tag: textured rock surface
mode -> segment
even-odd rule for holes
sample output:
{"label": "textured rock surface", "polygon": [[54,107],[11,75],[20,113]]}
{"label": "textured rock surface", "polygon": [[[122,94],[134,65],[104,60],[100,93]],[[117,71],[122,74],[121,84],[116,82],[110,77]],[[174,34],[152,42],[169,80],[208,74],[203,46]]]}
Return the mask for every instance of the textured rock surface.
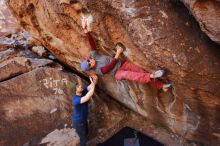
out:
{"label": "textured rock surface", "polygon": [[61,66],[47,59],[38,58],[33,53],[26,49],[18,48],[12,48],[1,52],[0,67],[1,78],[0,87],[0,102],[1,106],[0,111],[2,111],[0,125],[1,129],[0,140],[0,145],[23,145],[21,144],[32,145],[37,144],[41,137],[57,128],[61,128],[65,125],[70,126],[70,116],[72,112],[71,95],[68,89],[69,83],[77,81],[77,77],[63,71]]}
{"label": "textured rock surface", "polygon": [[190,11],[199,23],[201,28],[211,39],[219,44],[220,44],[220,27],[219,29],[220,23],[220,8],[219,10],[220,5],[220,1],[216,0],[209,1],[193,0],[181,0],[189,9]]}
{"label": "textured rock surface", "polygon": [[[54,62],[53,64],[50,60],[33,58],[29,59],[29,64],[30,65],[26,65],[26,61],[22,60],[28,60],[28,58],[22,57],[14,57],[10,60],[3,61],[0,68],[1,76],[1,80],[3,76],[4,77],[2,82],[0,82],[0,102],[1,106],[0,110],[2,113],[0,117],[1,120],[0,125],[1,129],[0,140],[0,145],[20,145],[33,138],[37,138],[46,134],[52,130],[56,128],[61,127],[68,121],[68,110],[66,109],[71,109],[71,97],[68,93],[66,85],[70,82],[75,80],[73,76],[60,70],[59,64],[57,68]],[[55,67],[51,68],[50,65]]]}
{"label": "textured rock surface", "polygon": [[6,5],[5,0],[1,0],[0,3],[0,9],[1,7],[0,12],[0,37],[3,36],[7,35],[14,32],[18,29],[18,25],[15,18],[13,16],[10,11]]}
{"label": "textured rock surface", "polygon": [[62,146],[60,145],[67,146],[79,146],[80,141],[78,136],[74,129],[71,129],[67,128],[69,129],[65,129],[57,130],[57,129],[50,133],[45,137],[41,140],[40,144],[47,144],[47,146]]}
{"label": "textured rock surface", "polygon": [[[15,146],[19,145],[30,146],[34,146],[42,144],[53,145],[59,145],[72,146],[78,143],[79,139],[76,137],[73,129],[61,129],[72,126],[70,121],[72,112],[71,93],[68,91],[70,83],[75,82],[79,79],[72,74],[68,73],[58,64],[46,59],[38,58],[28,50],[19,48],[20,49],[10,49],[0,52],[1,56],[0,64],[7,64],[7,67],[0,65],[1,78],[6,75],[10,76],[0,81],[0,109],[1,113],[0,120],[0,145],[5,146]],[[94,146],[98,143],[102,142],[113,135],[123,127],[128,126],[136,129],[154,138],[167,145],[174,146],[179,146],[183,144],[189,145],[184,139],[161,127],[156,126],[151,122],[123,107],[114,101],[111,100],[109,96],[101,90],[97,88],[96,93],[89,105],[90,106],[89,123],[89,145]],[[30,59],[28,65],[26,63],[26,59]],[[12,74],[18,70],[21,70],[16,74]],[[18,63],[12,63],[11,59]],[[48,135],[44,137],[47,133]]]}
{"label": "textured rock surface", "polygon": [[1,37],[0,40],[0,50],[3,50],[7,48],[13,47],[17,46],[15,47],[25,48],[32,47],[34,43],[35,45],[40,44],[40,42],[33,38],[30,33],[26,31],[21,31],[23,32],[13,33],[11,34],[7,37]]}
{"label": "textured rock surface", "polygon": [[[43,144],[52,145],[60,145],[73,146],[79,142],[72,129],[54,130],[57,129],[61,129],[65,127],[71,127],[70,119],[72,112],[71,94],[68,91],[69,83],[76,82],[79,78],[72,74],[63,71],[61,66],[55,63],[50,60],[34,57],[34,54],[27,50],[19,49],[10,49],[0,52],[0,54],[3,54],[0,62],[6,65],[0,65],[1,78],[7,75],[9,76],[0,81],[0,109],[1,113],[0,128],[0,145],[4,145],[17,146],[17,145],[32,146]],[[89,145],[94,146],[110,137],[122,128],[128,126],[136,129],[154,138],[167,145],[176,146],[184,144],[189,145],[184,139],[161,127],[156,126],[151,122],[125,108],[111,100],[109,96],[98,88],[95,95],[90,103],[89,126]],[[28,64],[25,63],[29,60]],[[15,72],[19,70],[16,74]],[[48,135],[44,137],[47,133]]]}
{"label": "textured rock surface", "polygon": [[[126,0],[122,1],[118,0],[112,1],[105,0],[101,1],[97,0],[80,0],[81,4],[89,9],[93,17],[94,21],[92,29],[92,33],[96,40],[99,50],[106,54],[111,55],[116,51],[112,49],[117,40],[123,43],[128,47],[127,57],[134,63],[149,71],[152,71],[160,67],[164,67],[170,70],[166,78],[174,84],[174,88],[171,92],[163,93],[158,92],[148,86],[126,81],[116,81],[107,75],[101,78],[99,84],[107,93],[131,109],[152,120],[160,123],[188,140],[197,141],[210,145],[219,145],[220,109],[220,94],[219,90],[220,84],[220,63],[219,46],[211,42],[201,32],[199,27],[187,13],[186,9],[182,5],[178,5],[167,0],[154,0],[132,1]],[[27,1],[21,0],[12,0],[8,1],[12,11],[24,28],[28,30],[37,38],[61,61],[76,70],[80,71],[79,64],[80,60],[90,57],[87,45],[82,33],[81,26],[80,17],[77,12],[79,7],[69,1],[53,0],[46,1],[40,0],[31,0]]]}

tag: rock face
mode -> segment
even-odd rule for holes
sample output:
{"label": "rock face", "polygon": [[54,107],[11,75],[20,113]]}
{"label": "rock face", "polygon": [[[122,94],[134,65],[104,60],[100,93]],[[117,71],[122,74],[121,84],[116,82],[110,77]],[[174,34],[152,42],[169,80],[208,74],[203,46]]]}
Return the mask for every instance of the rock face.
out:
{"label": "rock face", "polygon": [[[71,125],[70,121],[73,109],[72,108],[72,101],[71,97],[73,93],[69,90],[71,83],[75,83],[80,78],[73,74],[67,72],[58,64],[50,60],[37,57],[29,50],[22,48],[11,48],[4,51],[0,52],[0,71],[1,75],[0,82],[0,109],[1,113],[0,120],[0,146],[16,146],[21,145],[25,146],[48,145],[56,145],[75,146],[79,144],[79,139]],[[94,146],[110,137],[122,128],[126,126],[129,126],[138,130],[154,138],[167,145],[175,146],[179,146],[183,143],[188,146],[187,142],[182,138],[163,128],[158,128],[151,122],[123,107],[114,101],[103,91],[97,88],[97,91],[89,104],[89,145]]]}
{"label": "rock face", "polygon": [[71,146],[78,146],[80,142],[79,138],[77,134],[74,129],[69,129],[70,128],[66,129],[58,130],[57,129],[49,134],[44,138],[42,140],[40,144],[47,144],[47,146],[59,146],[63,145],[68,146],[66,145]]}
{"label": "rock face", "polygon": [[164,80],[170,80],[174,86],[173,90],[166,93],[156,91],[147,85],[139,84],[128,81],[117,81],[112,77],[106,75],[100,78],[99,84],[106,93],[120,102],[143,116],[161,124],[188,140],[201,142],[210,145],[219,145],[220,123],[220,94],[219,90],[220,84],[220,62],[219,47],[202,34],[198,25],[187,13],[186,8],[181,5],[175,3],[167,0],[163,1],[149,0],[138,1],[118,0],[113,1],[103,0],[104,1],[94,0],[90,1],[84,0],[80,0],[80,2],[56,0],[45,1],[33,0],[26,1],[22,0],[10,0],[8,3],[12,11],[22,26],[33,34],[37,38],[61,61],[70,67],[80,72],[79,64],[80,60],[90,57],[87,44],[82,33],[80,17],[78,11],[83,7],[87,7],[93,17],[92,34],[100,51],[105,54],[111,55],[115,52],[114,45],[117,42],[121,42],[126,45],[127,49],[126,55],[130,61],[150,72],[161,67],[168,69],[168,75]]}
{"label": "rock face", "polygon": [[[0,52],[5,55],[0,59],[4,61],[0,63],[1,82],[0,83],[0,99],[1,109],[2,113],[0,118],[1,120],[0,124],[1,128],[0,145],[20,145],[24,144],[28,140],[35,139],[48,133],[56,128],[61,127],[68,122],[67,116],[69,115],[67,109],[71,109],[71,97],[68,93],[67,89],[67,84],[74,81],[76,78],[71,75],[66,73],[61,70],[60,66],[50,60],[37,58],[29,58],[30,52],[27,56],[28,51],[20,51],[13,49]],[[6,55],[6,51],[10,51],[11,53]],[[23,56],[21,52],[26,53],[26,56]],[[6,61],[4,58],[8,58]],[[13,53],[14,50],[14,56],[12,55]],[[21,55],[20,57],[17,56]]]}
{"label": "rock face", "polygon": [[220,22],[220,8],[219,10],[220,5],[220,1],[216,0],[210,1],[190,0],[181,0],[188,8],[193,15],[199,23],[201,28],[211,39],[219,44],[220,44],[220,28],[219,30]]}
{"label": "rock face", "polygon": [[1,0],[0,3],[0,9],[1,7],[0,12],[0,37],[3,36],[7,35],[11,33],[13,33],[18,29],[18,25],[15,18],[13,16],[6,5],[5,0]]}

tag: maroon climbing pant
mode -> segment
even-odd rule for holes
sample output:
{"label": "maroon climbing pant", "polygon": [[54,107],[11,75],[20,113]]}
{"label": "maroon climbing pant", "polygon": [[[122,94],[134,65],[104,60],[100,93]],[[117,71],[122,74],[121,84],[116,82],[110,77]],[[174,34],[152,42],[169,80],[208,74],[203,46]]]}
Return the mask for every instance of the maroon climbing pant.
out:
{"label": "maroon climbing pant", "polygon": [[142,83],[146,83],[150,84],[156,88],[158,89],[162,89],[163,85],[164,84],[160,82],[150,78],[150,73],[149,73],[145,71],[139,67],[133,64],[128,61],[126,61],[122,63],[121,67],[117,70],[115,74],[115,78],[118,80],[129,80],[136,81]]}

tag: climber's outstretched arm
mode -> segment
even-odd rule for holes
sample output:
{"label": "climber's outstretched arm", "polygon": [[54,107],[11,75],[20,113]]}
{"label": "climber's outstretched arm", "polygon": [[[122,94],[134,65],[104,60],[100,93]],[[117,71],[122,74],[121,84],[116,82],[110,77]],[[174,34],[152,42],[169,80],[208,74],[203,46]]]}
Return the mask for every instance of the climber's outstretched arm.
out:
{"label": "climber's outstretched arm", "polygon": [[90,50],[95,51],[93,50],[97,50],[94,39],[93,38],[90,33],[91,32],[86,32],[85,34],[86,36],[87,41],[88,40],[90,46]]}

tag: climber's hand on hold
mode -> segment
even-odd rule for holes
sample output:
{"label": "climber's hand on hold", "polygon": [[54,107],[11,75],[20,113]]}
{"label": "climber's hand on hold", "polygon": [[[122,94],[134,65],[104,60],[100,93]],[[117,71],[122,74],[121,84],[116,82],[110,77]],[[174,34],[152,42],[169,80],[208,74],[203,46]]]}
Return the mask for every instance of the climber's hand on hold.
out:
{"label": "climber's hand on hold", "polygon": [[85,17],[83,17],[81,18],[82,24],[82,26],[84,33],[88,33],[89,32],[88,29],[87,25],[87,21]]}
{"label": "climber's hand on hold", "polygon": [[117,47],[117,52],[115,52],[121,54],[124,50],[122,47]]}
{"label": "climber's hand on hold", "polygon": [[94,84],[97,84],[98,78],[99,77],[95,74],[91,74],[93,75],[91,76],[93,80]]}
{"label": "climber's hand on hold", "polygon": [[116,54],[114,58],[117,59],[118,59],[120,55],[124,50],[123,48],[119,47],[115,48],[117,49],[116,52]]}
{"label": "climber's hand on hold", "polygon": [[90,85],[94,86],[95,85],[93,80],[91,76],[89,77],[90,81]]}
{"label": "climber's hand on hold", "polygon": [[83,30],[84,33],[88,33],[89,32],[85,27]]}
{"label": "climber's hand on hold", "polygon": [[85,29],[86,29],[87,25],[86,27],[87,23],[84,17],[82,17],[81,20],[82,24],[82,28]]}

